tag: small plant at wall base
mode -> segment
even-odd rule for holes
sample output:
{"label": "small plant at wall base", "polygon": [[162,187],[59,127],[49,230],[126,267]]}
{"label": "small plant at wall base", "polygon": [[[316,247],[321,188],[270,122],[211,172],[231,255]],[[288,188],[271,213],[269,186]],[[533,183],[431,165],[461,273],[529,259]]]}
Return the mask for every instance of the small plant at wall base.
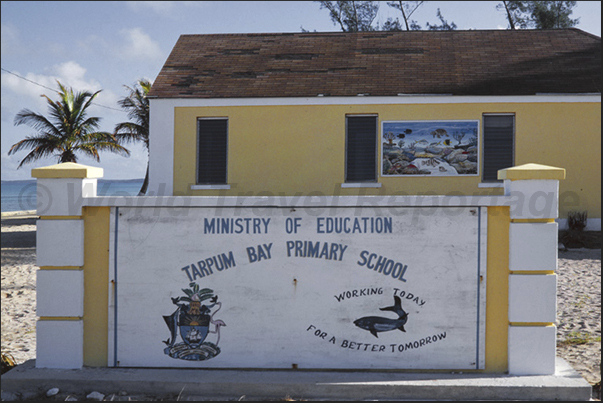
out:
{"label": "small plant at wall base", "polygon": [[557,345],[578,345],[592,343],[601,343],[601,336],[594,336],[586,332],[571,332],[565,340],[559,340]]}
{"label": "small plant at wall base", "polygon": [[11,369],[17,365],[15,360],[14,359],[11,354],[3,352],[1,354],[1,360],[2,364],[1,369],[1,373],[3,374]]}
{"label": "small plant at wall base", "polygon": [[560,238],[561,243],[563,244],[565,248],[579,248],[586,247],[585,241],[584,230],[587,224],[587,212],[569,211],[567,221],[568,229]]}
{"label": "small plant at wall base", "polygon": [[583,231],[586,226],[587,222],[587,212],[576,212],[572,211],[568,213],[568,226],[570,230]]}

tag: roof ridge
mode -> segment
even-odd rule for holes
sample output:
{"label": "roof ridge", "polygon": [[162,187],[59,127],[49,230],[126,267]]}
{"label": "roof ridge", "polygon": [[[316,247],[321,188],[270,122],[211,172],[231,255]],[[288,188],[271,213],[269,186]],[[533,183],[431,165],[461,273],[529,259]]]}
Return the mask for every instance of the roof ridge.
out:
{"label": "roof ridge", "polygon": [[552,32],[574,31],[599,39],[601,38],[576,27],[569,27],[567,28],[533,29],[501,29],[497,28],[475,29],[436,30],[412,30],[390,31],[364,31],[344,32],[340,31],[288,32],[230,33],[204,33],[182,34],[179,36],[225,36],[242,37],[265,36],[314,36],[331,35],[335,36],[362,35],[376,35],[391,34],[393,35],[418,33],[443,34],[466,33],[481,33],[485,32],[514,33]]}

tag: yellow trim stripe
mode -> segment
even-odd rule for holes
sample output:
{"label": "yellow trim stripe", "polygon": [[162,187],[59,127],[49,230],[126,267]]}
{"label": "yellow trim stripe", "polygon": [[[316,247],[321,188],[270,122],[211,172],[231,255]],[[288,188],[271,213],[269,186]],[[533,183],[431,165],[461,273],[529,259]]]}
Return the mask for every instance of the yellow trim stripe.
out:
{"label": "yellow trim stripe", "polygon": [[520,270],[522,271],[510,271],[511,276],[512,275],[555,275],[556,273],[555,271],[551,270],[528,271],[526,271]]}
{"label": "yellow trim stripe", "polygon": [[546,327],[555,326],[555,324],[550,322],[509,322],[510,327],[511,326],[520,327],[527,327],[531,326],[542,327]]}

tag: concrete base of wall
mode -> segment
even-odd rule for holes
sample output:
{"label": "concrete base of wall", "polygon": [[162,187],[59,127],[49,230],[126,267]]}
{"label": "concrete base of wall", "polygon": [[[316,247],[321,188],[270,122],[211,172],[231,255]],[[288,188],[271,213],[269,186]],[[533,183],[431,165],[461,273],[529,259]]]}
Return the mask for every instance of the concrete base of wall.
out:
{"label": "concrete base of wall", "polygon": [[79,370],[64,370],[35,368],[35,362],[31,360],[2,375],[2,398],[37,393],[44,393],[52,387],[74,394],[86,394],[94,390],[107,395],[124,391],[131,395],[161,396],[171,394],[180,396],[179,400],[236,400],[245,395],[245,400],[264,399],[278,400],[288,397],[294,399],[317,400],[501,400],[588,401],[591,396],[592,386],[585,380],[562,359],[558,357],[556,361],[556,373],[549,376],[518,376],[483,374],[441,373],[352,372],[334,371],[313,371],[291,370],[287,371],[166,369],[86,368]]}

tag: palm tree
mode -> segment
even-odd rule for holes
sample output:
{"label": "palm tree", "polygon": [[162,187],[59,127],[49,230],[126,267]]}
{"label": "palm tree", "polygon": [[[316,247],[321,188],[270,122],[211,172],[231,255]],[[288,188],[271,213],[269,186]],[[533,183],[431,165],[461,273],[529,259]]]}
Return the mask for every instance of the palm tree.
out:
{"label": "palm tree", "polygon": [[98,162],[100,161],[99,152],[106,150],[124,155],[129,155],[129,151],[118,143],[111,133],[98,131],[100,117],[87,117],[87,109],[91,104],[93,100],[101,91],[91,93],[87,91],[74,93],[72,88],[67,88],[57,81],[59,88],[59,101],[54,101],[45,95],[41,95],[47,100],[49,107],[49,118],[28,109],[21,110],[15,117],[14,122],[16,126],[26,124],[38,132],[34,135],[29,136],[13,145],[8,152],[9,156],[23,149],[31,149],[30,153],[21,161],[18,167],[45,157],[58,156],[58,163],[71,162],[77,162],[76,152],[93,158]]}
{"label": "palm tree", "polygon": [[[146,97],[150,90],[152,83],[145,79],[140,79],[134,88],[128,86],[124,86],[129,91],[129,95],[118,101],[118,104],[128,112],[128,118],[132,121],[117,124],[114,131],[114,134],[118,142],[125,143],[139,141],[143,142],[148,154],[149,150],[149,103]],[[147,191],[149,176],[149,166],[147,160],[147,168],[143,184],[138,195],[144,195]]]}

